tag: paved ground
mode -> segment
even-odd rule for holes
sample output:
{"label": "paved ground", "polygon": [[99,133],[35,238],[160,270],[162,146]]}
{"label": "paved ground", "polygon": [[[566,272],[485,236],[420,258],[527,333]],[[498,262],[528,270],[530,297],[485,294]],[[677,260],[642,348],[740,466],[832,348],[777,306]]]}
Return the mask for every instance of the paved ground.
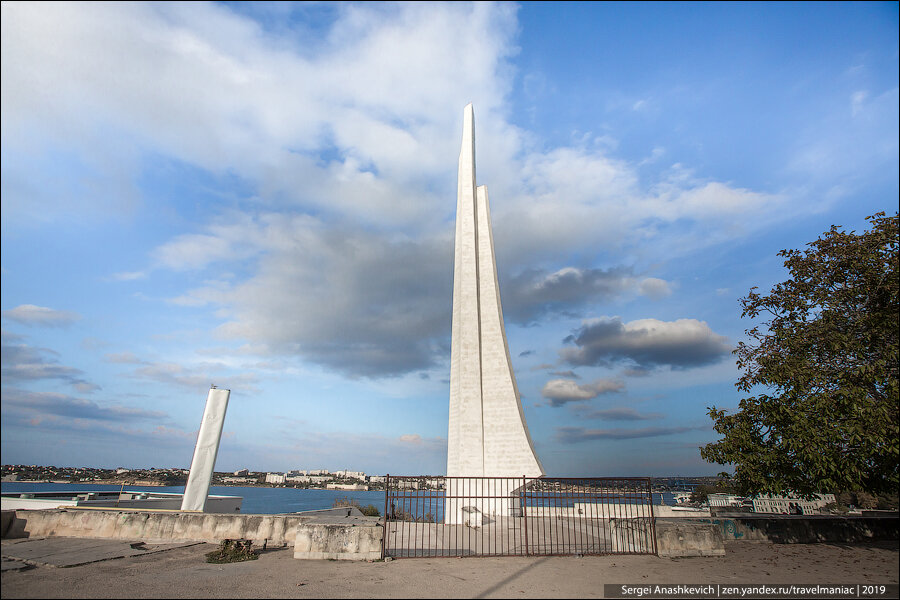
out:
{"label": "paved ground", "polygon": [[[711,583],[752,584],[849,584],[898,583],[898,542],[857,545],[812,544],[781,545],[747,542],[728,542],[725,557],[665,559],[650,556],[412,559],[368,563],[295,560],[291,548],[265,551],[257,561],[220,565],[206,564],[204,555],[216,546],[201,544],[138,554],[66,568],[42,566],[19,571],[3,571],[2,598],[367,598],[493,598],[573,598],[603,597],[603,583],[656,584],[707,584]],[[70,554],[84,539],[54,538],[59,555]],[[3,554],[8,556],[27,548],[14,540],[3,540]],[[86,554],[104,552],[103,546],[96,546]],[[53,556],[44,553],[43,560],[53,565]],[[131,546],[120,541],[108,541],[119,546]]]}
{"label": "paved ground", "polygon": [[119,558],[144,555],[149,553],[165,551],[199,544],[197,542],[151,545],[140,542],[126,542],[118,540],[66,538],[4,540],[2,544],[3,570],[17,570],[29,566],[70,567]]}

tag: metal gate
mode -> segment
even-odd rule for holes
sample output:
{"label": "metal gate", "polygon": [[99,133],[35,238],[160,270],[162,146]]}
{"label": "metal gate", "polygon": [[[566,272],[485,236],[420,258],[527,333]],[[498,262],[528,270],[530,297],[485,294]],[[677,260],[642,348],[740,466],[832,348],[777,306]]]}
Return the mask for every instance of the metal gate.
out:
{"label": "metal gate", "polygon": [[649,478],[547,478],[437,477],[399,477],[387,475],[386,484],[382,557],[398,558],[429,557],[618,554],[657,554],[655,520]]}

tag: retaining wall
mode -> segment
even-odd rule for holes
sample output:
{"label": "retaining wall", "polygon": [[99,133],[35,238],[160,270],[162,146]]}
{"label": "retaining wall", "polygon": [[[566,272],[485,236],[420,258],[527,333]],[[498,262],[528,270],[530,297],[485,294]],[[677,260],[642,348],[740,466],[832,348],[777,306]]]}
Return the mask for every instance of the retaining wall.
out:
{"label": "retaining wall", "polygon": [[337,524],[305,524],[298,527],[296,534],[294,558],[303,559],[362,560],[377,560],[381,558],[382,548],[383,527],[380,523],[372,522],[360,524],[349,525]]}
{"label": "retaining wall", "polygon": [[[333,509],[316,514],[244,515],[112,510],[66,509],[2,511],[3,538],[42,537],[69,537],[138,540],[154,543],[178,541],[197,541],[217,543],[225,539],[248,539],[258,546],[276,547],[293,545],[295,558],[354,560],[373,560],[381,557],[382,530],[380,519],[364,517],[351,509]],[[770,516],[745,515],[710,518],[656,518],[657,549],[660,557],[723,556],[725,541],[761,541],[775,543],[847,543],[898,539],[898,516]],[[613,534],[625,542],[644,544],[635,551],[652,551],[649,539],[635,542],[633,532],[618,529],[632,525],[633,519],[612,519]]]}
{"label": "retaining wall", "polygon": [[659,557],[725,556],[725,539],[720,526],[707,521],[697,519],[676,518],[672,519],[656,519],[657,552]]}
{"label": "retaining wall", "polygon": [[142,540],[151,543],[159,543],[175,541],[197,541],[217,543],[225,539],[250,539],[255,544],[279,547],[293,544],[298,526],[304,521],[304,517],[293,515],[273,515],[205,514],[201,513],[53,509],[49,510],[28,510],[4,511],[4,522],[7,512],[15,514],[3,537],[70,537]]}
{"label": "retaining wall", "polygon": [[[711,525],[720,530],[725,541],[763,541],[782,544],[797,543],[854,543],[872,541],[898,540],[898,515],[874,517],[864,516],[830,516],[822,515],[798,516],[774,515],[762,516],[749,514],[738,516],[722,516],[709,518],[679,519],[680,521]],[[657,520],[658,524],[664,520]]]}

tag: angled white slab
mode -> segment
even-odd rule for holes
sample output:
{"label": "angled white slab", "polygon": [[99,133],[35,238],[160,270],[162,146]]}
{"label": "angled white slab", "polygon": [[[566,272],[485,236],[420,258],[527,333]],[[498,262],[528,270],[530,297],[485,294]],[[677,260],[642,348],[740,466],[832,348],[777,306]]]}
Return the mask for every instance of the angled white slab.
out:
{"label": "angled white slab", "polygon": [[182,502],[181,510],[203,511],[205,507],[219,447],[225,416],[230,395],[230,390],[224,389],[210,388],[201,423]]}

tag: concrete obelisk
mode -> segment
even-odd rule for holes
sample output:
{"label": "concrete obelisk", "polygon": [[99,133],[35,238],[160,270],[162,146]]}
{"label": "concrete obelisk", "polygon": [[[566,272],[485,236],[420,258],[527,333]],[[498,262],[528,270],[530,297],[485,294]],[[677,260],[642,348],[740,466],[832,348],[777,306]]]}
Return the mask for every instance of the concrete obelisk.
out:
{"label": "concrete obelisk", "polygon": [[213,386],[209,391],[201,423],[182,502],[181,510],[188,511],[204,511],[213,474],[231,390],[217,388]]}
{"label": "concrete obelisk", "polygon": [[473,106],[465,106],[462,145],[459,159],[457,212],[454,269],[447,476],[452,477],[540,477],[545,473],[536,454],[526,423],[511,363],[502,314],[491,225],[487,187],[476,185],[474,122]]}

